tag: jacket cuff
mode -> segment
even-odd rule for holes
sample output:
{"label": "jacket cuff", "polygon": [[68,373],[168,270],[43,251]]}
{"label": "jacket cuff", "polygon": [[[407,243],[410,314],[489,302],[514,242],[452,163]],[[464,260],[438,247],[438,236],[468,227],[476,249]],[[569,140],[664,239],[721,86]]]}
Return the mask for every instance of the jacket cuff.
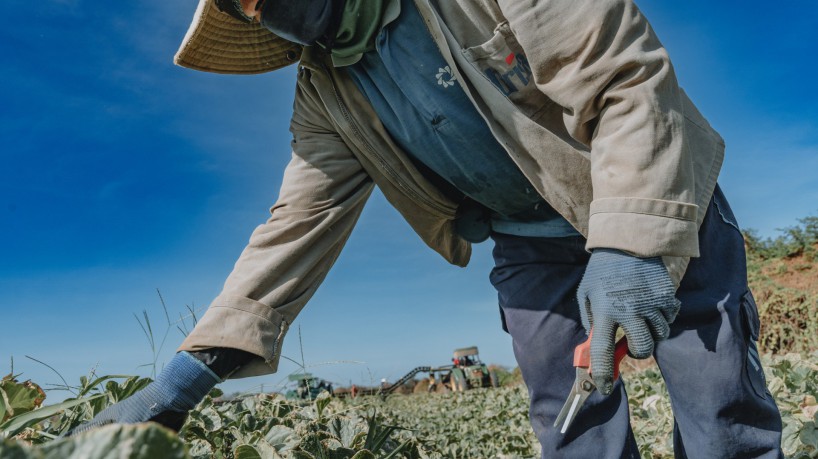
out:
{"label": "jacket cuff", "polygon": [[217,347],[237,349],[254,354],[257,358],[246,364],[229,377],[231,379],[270,374],[277,370],[282,342],[289,325],[283,317],[271,307],[257,301],[244,297],[218,296],[177,350],[179,351],[199,351],[210,348]]}
{"label": "jacket cuff", "polygon": [[672,201],[638,198],[604,198],[591,202],[588,235],[586,249],[603,248],[617,249],[639,257],[667,256],[682,257],[699,257],[697,216],[698,206],[692,204]]}

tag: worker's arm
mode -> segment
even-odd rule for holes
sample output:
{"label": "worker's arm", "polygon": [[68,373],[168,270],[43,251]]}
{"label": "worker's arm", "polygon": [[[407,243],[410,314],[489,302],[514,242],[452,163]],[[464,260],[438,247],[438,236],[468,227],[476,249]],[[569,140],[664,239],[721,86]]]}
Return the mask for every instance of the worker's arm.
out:
{"label": "worker's arm", "polygon": [[373,187],[372,181],[327,120],[317,101],[299,87],[295,98],[294,113],[291,124],[293,156],[285,172],[278,200],[272,208],[269,220],[255,229],[221,292],[179,349],[193,351],[206,348],[221,347],[240,349],[261,357],[244,366],[234,376],[240,377],[274,372],[277,366],[282,339],[289,325],[316,290],[335,261],[352,230]]}
{"label": "worker's arm", "polygon": [[698,249],[693,162],[685,140],[682,95],[667,53],[642,14],[631,0],[498,0],[515,36],[527,55],[537,88],[563,107],[564,122],[572,137],[590,147],[593,190],[587,248],[607,247],[642,257],[661,256],[698,256]]}

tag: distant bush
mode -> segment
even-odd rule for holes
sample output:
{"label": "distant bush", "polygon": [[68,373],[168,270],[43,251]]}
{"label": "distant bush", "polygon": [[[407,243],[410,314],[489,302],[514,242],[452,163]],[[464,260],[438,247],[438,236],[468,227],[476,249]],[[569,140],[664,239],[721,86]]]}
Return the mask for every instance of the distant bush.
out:
{"label": "distant bush", "polygon": [[799,225],[791,227],[780,229],[784,234],[773,239],[769,238],[763,239],[753,230],[744,231],[745,240],[749,253],[762,259],[772,259],[786,257],[803,256],[809,261],[814,261],[818,250],[818,216],[810,216],[799,220]]}
{"label": "distant bush", "polygon": [[498,365],[489,365],[489,370],[494,371],[497,375],[499,386],[509,386],[523,383],[521,372],[518,366],[510,370],[508,368]]}
{"label": "distant bush", "polygon": [[759,345],[764,351],[776,353],[799,352],[804,352],[818,349],[818,295],[810,294],[793,289],[784,289],[766,281],[758,281],[753,289],[757,300],[761,325],[761,331],[759,339]]}
{"label": "distant bush", "polygon": [[[781,230],[784,234],[776,238],[761,239],[753,230],[744,233],[747,250],[749,282],[758,304],[761,323],[760,345],[764,350],[775,353],[812,351],[818,349],[818,264],[818,215],[799,220],[799,225]],[[787,286],[782,280],[797,278],[801,279],[803,286]]]}

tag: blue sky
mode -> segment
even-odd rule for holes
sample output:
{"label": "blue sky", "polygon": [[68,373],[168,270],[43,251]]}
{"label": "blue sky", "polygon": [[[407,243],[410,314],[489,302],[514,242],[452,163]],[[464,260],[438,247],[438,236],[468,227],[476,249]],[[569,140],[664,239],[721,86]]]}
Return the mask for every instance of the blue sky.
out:
{"label": "blue sky", "polygon": [[[282,171],[290,155],[288,128],[295,68],[258,76],[209,75],[172,66],[172,57],[195,9],[195,1],[98,3],[85,0],[6,1],[8,13],[0,18],[0,231],[0,373],[6,374],[12,355],[16,371],[41,383],[59,383],[57,376],[24,356],[29,355],[56,368],[71,384],[95,366],[99,374],[147,374],[151,351],[133,315],[147,309],[161,337],[166,326],[156,290],[160,290],[174,318],[192,306],[200,315],[220,288],[254,226],[264,221],[278,191]],[[818,214],[818,96],[815,83],[818,4],[810,0],[771,2],[638,1],[672,56],[681,84],[728,143],[727,157],[720,181],[742,225],[769,237],[804,216]],[[416,365],[445,364],[456,346],[479,345],[485,361],[514,366],[510,340],[500,329],[495,295],[487,280],[491,264],[489,244],[477,245],[472,265],[465,269],[450,267],[421,243],[378,193],[372,199],[336,267],[291,330],[282,354],[297,361],[303,357],[314,373],[340,384],[396,379]],[[284,361],[279,375],[227,383],[228,392],[275,387],[296,365]],[[183,335],[172,328],[158,362],[168,361]],[[54,402],[65,396],[54,392],[49,398]]]}

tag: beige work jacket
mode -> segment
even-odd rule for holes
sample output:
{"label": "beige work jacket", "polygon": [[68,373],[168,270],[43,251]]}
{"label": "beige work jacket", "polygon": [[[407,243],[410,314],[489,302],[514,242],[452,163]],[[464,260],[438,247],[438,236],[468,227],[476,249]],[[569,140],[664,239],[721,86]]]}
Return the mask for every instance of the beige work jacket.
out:
{"label": "beige work jacket", "polygon": [[[448,71],[463,87],[492,132],[541,195],[587,239],[587,248],[609,247],[643,257],[662,256],[677,285],[690,257],[698,256],[697,232],[712,194],[723,158],[724,143],[679,87],[669,57],[641,12],[630,0],[415,0],[449,67]],[[234,378],[276,371],[283,334],[329,271],[350,234],[375,184],[426,244],[454,265],[466,266],[471,245],[456,234],[453,224],[458,207],[422,176],[406,155],[390,138],[367,100],[343,71],[333,68],[321,50],[306,48],[300,63],[292,121],[292,160],[287,167],[279,197],[267,222],[256,228],[219,295],[179,349],[195,350],[217,346],[242,349],[262,357],[239,371]],[[486,76],[488,70],[521,88],[508,96]],[[508,61],[526,61],[531,69],[527,85]]]}

